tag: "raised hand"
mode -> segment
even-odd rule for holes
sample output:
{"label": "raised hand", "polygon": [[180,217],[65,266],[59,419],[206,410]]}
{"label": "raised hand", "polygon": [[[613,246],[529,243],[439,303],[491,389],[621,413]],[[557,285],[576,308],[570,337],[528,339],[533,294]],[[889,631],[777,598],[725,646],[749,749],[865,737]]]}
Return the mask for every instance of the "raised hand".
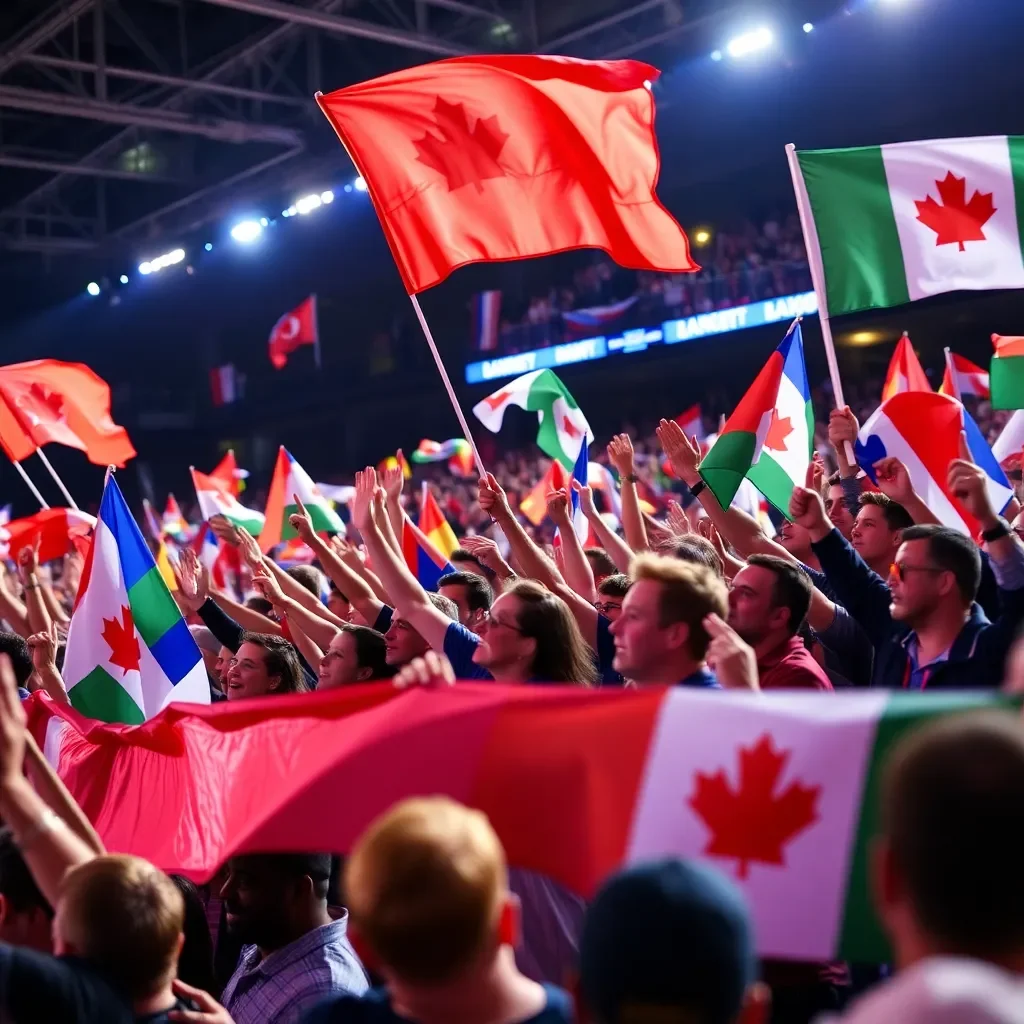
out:
{"label": "raised hand", "polygon": [[881,492],[894,501],[905,506],[909,504],[916,496],[907,468],[900,460],[894,457],[887,457],[873,464],[878,488]]}
{"label": "raised hand", "polygon": [[695,438],[688,438],[677,422],[663,418],[655,431],[663,451],[668,458],[676,476],[692,488],[700,479],[698,468],[700,461],[700,448]]}
{"label": "raised hand", "polygon": [[848,442],[851,446],[856,443],[859,432],[859,421],[848,405],[840,409],[833,409],[830,413],[828,431],[829,442],[836,450],[840,450]]}
{"label": "raised hand", "polygon": [[507,567],[495,541],[488,537],[479,535],[467,535],[461,539],[461,546],[475,556],[482,565],[496,573]]}
{"label": "raised hand", "polygon": [[831,531],[832,525],[826,514],[824,504],[819,492],[810,490],[805,488],[795,487],[792,493],[789,510],[792,521],[805,528],[810,534],[812,542],[822,539]]}
{"label": "raised hand", "polygon": [[16,678],[8,655],[0,653],[0,789],[16,784],[22,779],[26,742],[26,715],[17,691]]}
{"label": "raised hand", "polygon": [[760,690],[756,656],[754,651],[718,614],[710,613],[703,621],[703,626],[712,639],[707,651],[706,661],[723,687],[756,691]]}
{"label": "raised hand", "polygon": [[403,490],[404,480],[404,474],[402,466],[403,458],[401,449],[396,453],[400,465],[384,469],[380,475],[380,483],[383,487],[388,501],[397,502]]}
{"label": "raised hand", "polygon": [[42,675],[49,671],[56,671],[56,654],[59,641],[59,637],[55,623],[51,621],[48,630],[33,634],[27,638],[27,643],[30,650],[34,668],[37,674]]}
{"label": "raised hand", "polygon": [[254,572],[252,576],[252,586],[276,608],[283,603],[285,596],[276,578],[261,564]]}
{"label": "raised hand", "polygon": [[22,547],[18,554],[18,565],[22,583],[27,585],[32,574],[38,572],[38,556],[41,540],[41,536],[38,531],[34,536],[32,544]]}
{"label": "raised hand", "polygon": [[293,498],[298,511],[289,516],[289,523],[303,541],[308,544],[316,537],[310,515],[298,495],[296,494]]}
{"label": "raised hand", "polygon": [[238,547],[241,542],[241,531],[225,517],[221,515],[214,515],[208,521],[210,526],[216,536],[232,547]]}
{"label": "raised hand", "polygon": [[368,467],[365,469],[357,472],[355,478],[355,494],[352,506],[352,515],[353,521],[362,534],[370,527],[372,516],[372,504],[377,485],[377,476],[374,467]]}
{"label": "raised hand", "polygon": [[593,492],[590,486],[582,484],[574,478],[571,483],[572,489],[579,497],[581,511],[589,518],[596,515],[596,510],[593,498]]}
{"label": "raised hand", "polygon": [[432,650],[428,650],[423,657],[413,659],[393,677],[393,684],[396,688],[404,689],[416,686],[450,686],[455,684],[455,674],[447,657]]}
{"label": "raised hand", "polygon": [[178,597],[189,612],[197,612],[209,597],[209,572],[192,549],[186,546],[180,550],[178,563],[175,574],[178,585]]}
{"label": "raised hand", "polygon": [[951,461],[948,468],[947,485],[948,491],[956,497],[969,513],[977,519],[984,529],[996,524],[997,516],[993,509],[987,488],[988,477],[983,470],[974,463],[970,452],[965,433],[961,431],[959,457]]}
{"label": "raised hand", "polygon": [[825,463],[819,452],[815,451],[806,473],[805,478],[805,486],[809,489],[820,492],[822,480],[825,474]]}
{"label": "raised hand", "polygon": [[565,526],[570,524],[570,517],[568,507],[568,500],[564,491],[550,491],[546,496],[546,508],[548,516],[559,526]]}
{"label": "raised hand", "polygon": [[607,448],[607,454],[610,461],[622,479],[634,474],[635,470],[633,443],[627,434],[618,434],[613,437]]}
{"label": "raised hand", "polygon": [[712,543],[724,563],[728,564],[728,553],[725,545],[717,528],[710,518],[703,518],[698,523],[698,533]]}
{"label": "raised hand", "polygon": [[179,1024],[235,1024],[226,1008],[219,1004],[213,996],[203,990],[194,987],[176,979],[172,983],[175,994],[186,998],[200,1008],[196,1010],[172,1010],[168,1012],[168,1019]]}
{"label": "raised hand", "polygon": [[690,522],[685,512],[677,500],[671,499],[668,504],[667,515],[669,525],[676,536],[687,536],[693,532]]}
{"label": "raised hand", "polygon": [[513,517],[505,492],[492,474],[488,473],[485,478],[481,478],[478,482],[478,503],[483,511],[496,521],[503,519],[509,520]]}
{"label": "raised hand", "polygon": [[263,565],[263,555],[256,539],[246,531],[238,530],[239,544],[239,549],[241,557],[248,565],[251,570],[255,571]]}

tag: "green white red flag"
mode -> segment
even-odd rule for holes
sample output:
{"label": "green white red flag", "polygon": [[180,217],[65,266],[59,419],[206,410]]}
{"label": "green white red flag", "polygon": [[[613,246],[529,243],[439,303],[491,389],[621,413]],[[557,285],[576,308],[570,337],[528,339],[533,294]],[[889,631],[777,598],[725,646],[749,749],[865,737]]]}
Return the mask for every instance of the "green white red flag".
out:
{"label": "green white red flag", "polygon": [[208,880],[228,857],[238,852],[319,849],[346,852],[369,822],[397,800],[422,793],[443,793],[486,812],[505,846],[510,864],[547,875],[586,897],[620,864],[673,855],[703,859],[735,878],[751,904],[760,955],[801,960],[885,961],[890,955],[871,909],[868,877],[869,847],[878,827],[879,786],[885,756],[902,735],[932,717],[983,707],[1019,708],[1019,701],[984,691],[949,694],[868,692],[821,697],[807,694],[710,694],[678,688],[589,692],[566,687],[522,687],[488,683],[401,691],[376,683],[321,693],[199,708],[170,707],[140,732],[95,724],[39,694],[27,701],[31,727],[108,848],[144,856],[164,869]]}
{"label": "green white red flag", "polygon": [[221,480],[200,472],[191,467],[191,472],[201,513],[204,520],[208,521],[215,516],[222,516],[238,528],[243,529],[255,536],[259,536],[264,526],[265,517],[262,513],[242,505],[233,494],[229,485]]}
{"label": "green white red flag", "polygon": [[292,540],[298,536],[296,530],[290,524],[289,517],[299,512],[295,497],[299,498],[309,514],[315,532],[345,535],[345,526],[331,504],[320,492],[319,488],[286,449],[280,446],[268,496],[264,524],[259,537],[260,546],[265,553],[284,541]]}

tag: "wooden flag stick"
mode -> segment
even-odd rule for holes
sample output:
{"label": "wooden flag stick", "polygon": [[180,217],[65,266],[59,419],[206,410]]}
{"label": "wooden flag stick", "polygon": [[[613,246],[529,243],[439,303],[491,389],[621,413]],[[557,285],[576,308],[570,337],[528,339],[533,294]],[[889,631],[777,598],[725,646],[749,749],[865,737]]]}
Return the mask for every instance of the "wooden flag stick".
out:
{"label": "wooden flag stick", "polygon": [[35,453],[40,459],[51,476],[56,483],[71,508],[78,510],[79,507],[70,494],[68,490],[48,459],[41,448],[37,446]]}
{"label": "wooden flag stick", "polygon": [[41,509],[45,510],[51,508],[29,477],[27,473],[18,461],[12,461],[12,464],[24,481],[40,505]]}
{"label": "wooden flag stick", "polygon": [[410,299],[426,339],[433,358],[466,439],[471,447],[476,465],[481,478],[486,478],[486,471],[464,414],[456,396],[452,385],[429,328],[416,294],[411,294]]}
{"label": "wooden flag stick", "polygon": [[[842,385],[829,319],[824,270],[816,228],[805,184],[794,144],[787,144],[786,149],[812,282],[817,301],[819,318],[836,408],[845,407]],[[845,442],[846,456],[851,466],[857,465],[853,449],[849,442]]]}

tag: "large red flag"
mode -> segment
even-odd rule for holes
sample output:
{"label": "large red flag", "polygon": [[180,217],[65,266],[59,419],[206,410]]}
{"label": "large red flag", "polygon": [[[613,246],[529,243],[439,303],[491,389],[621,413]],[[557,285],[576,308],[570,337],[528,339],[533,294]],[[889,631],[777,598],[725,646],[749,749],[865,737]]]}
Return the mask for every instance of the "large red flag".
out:
{"label": "large red flag", "polygon": [[660,163],[654,132],[654,102],[649,85],[660,73],[649,65],[633,61],[595,62],[552,56],[504,55],[454,58],[408,69],[317,98],[366,183],[409,294],[417,293],[438,283],[456,268],[472,262],[510,260],[587,247],[602,248],[620,264],[637,269],[687,271],[700,269],[691,258],[687,236],[654,195]]}
{"label": "large red flag", "polygon": [[269,357],[274,367],[279,370],[286,365],[288,356],[300,346],[309,344],[316,347],[315,360],[319,366],[319,342],[316,309],[316,295],[311,295],[291,311],[280,318],[272,329],[269,340]]}
{"label": "large red flag", "polygon": [[96,524],[95,517],[75,509],[55,507],[43,510],[28,517],[9,522],[6,526],[7,536],[0,544],[0,557],[15,559],[23,548],[39,544],[38,559],[40,563],[50,562],[60,558],[74,550],[82,550],[87,547],[89,535]]}
{"label": "large red flag", "polygon": [[58,443],[83,450],[93,464],[122,466],[136,454],[125,429],[112,422],[110,413],[111,399],[109,385],[85,365],[44,359],[0,367],[0,444],[12,460],[21,461],[46,443]]}

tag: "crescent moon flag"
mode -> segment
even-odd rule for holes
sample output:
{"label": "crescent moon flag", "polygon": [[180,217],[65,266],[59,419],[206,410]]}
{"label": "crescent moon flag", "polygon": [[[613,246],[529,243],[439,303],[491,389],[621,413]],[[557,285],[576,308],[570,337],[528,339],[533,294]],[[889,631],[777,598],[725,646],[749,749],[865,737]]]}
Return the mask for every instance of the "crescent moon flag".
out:
{"label": "crescent moon flag", "polygon": [[296,307],[281,317],[275,324],[271,332],[268,344],[270,361],[276,369],[281,369],[286,365],[289,355],[299,347],[305,345],[311,345],[315,347],[314,357],[316,364],[320,366],[319,351],[319,340],[317,323],[316,296],[311,295]]}

